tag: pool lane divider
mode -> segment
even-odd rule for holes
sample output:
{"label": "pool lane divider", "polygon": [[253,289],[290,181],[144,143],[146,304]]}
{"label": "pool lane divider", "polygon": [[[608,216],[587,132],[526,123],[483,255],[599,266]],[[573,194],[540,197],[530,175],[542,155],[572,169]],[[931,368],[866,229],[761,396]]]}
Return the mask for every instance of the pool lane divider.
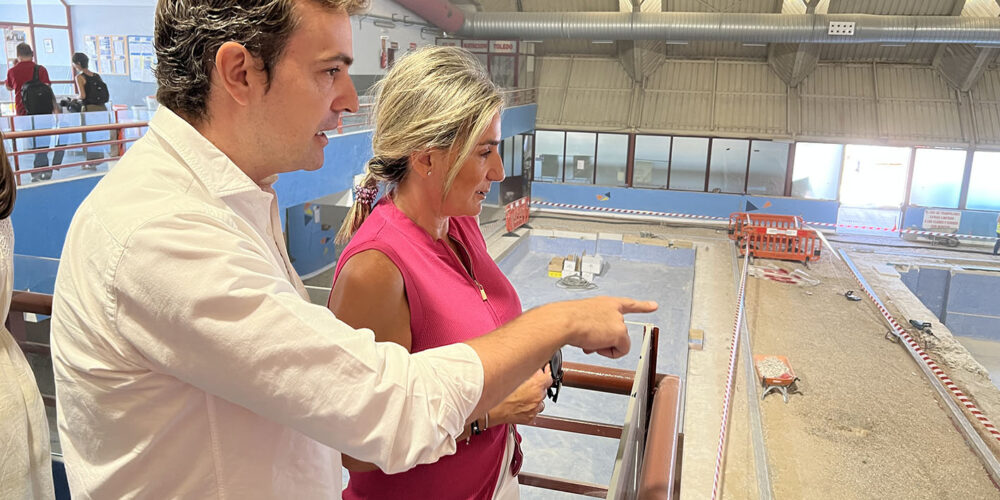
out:
{"label": "pool lane divider", "polygon": [[956,401],[962,405],[985,429],[993,439],[1000,442],[1000,432],[992,422],[919,345],[909,333],[905,331],[888,311],[843,249],[839,253],[854,275],[855,279],[879,311],[895,336],[901,341],[921,369],[950,411],[949,415],[952,419],[974,451],[980,458],[995,484],[1000,485],[1000,463],[980,434],[972,425]]}
{"label": "pool lane divider", "polygon": [[711,498],[715,500],[719,494],[724,465],[725,448],[729,419],[729,413],[731,402],[741,327],[745,314],[745,288],[749,266],[749,241],[748,239],[742,276],[741,275],[737,301],[737,308],[730,348],[730,352],[725,393],[723,400],[723,410],[720,428]]}
{"label": "pool lane divider", "polygon": [[[554,208],[634,215],[643,216],[686,219],[715,221],[728,223],[730,217],[723,217],[667,212],[600,207],[531,200],[531,206],[542,208]],[[837,228],[862,230],[881,231],[896,234],[910,234],[924,236],[936,236],[975,240],[994,241],[996,237],[937,232],[911,229],[889,228],[873,226],[825,223],[807,221],[806,225],[837,229]]]}

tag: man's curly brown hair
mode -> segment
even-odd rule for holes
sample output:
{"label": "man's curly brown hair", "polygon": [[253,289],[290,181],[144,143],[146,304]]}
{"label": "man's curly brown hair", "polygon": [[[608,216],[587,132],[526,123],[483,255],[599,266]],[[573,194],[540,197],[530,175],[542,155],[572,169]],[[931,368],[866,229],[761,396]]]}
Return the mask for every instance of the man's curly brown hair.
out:
{"label": "man's curly brown hair", "polygon": [[368,0],[159,0],[156,9],[154,32],[154,42],[157,58],[155,72],[158,82],[157,101],[190,121],[203,121],[207,116],[207,102],[210,89],[210,78],[216,53],[223,43],[232,41],[242,44],[252,55],[260,60],[269,82],[274,68],[299,20],[295,11],[295,3],[309,1],[332,10],[355,14],[367,8]]}

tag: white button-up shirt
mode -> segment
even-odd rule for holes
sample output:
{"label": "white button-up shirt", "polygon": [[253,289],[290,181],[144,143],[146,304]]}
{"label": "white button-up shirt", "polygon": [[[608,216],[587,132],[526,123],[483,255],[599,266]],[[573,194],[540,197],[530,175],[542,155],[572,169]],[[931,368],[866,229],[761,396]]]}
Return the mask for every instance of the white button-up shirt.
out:
{"label": "white button-up shirt", "polygon": [[259,186],[183,119],[161,106],[145,135],[97,186],[78,209],[68,233],[57,276],[51,328],[60,433],[72,492],[76,498],[340,498],[341,451],[395,473],[455,452],[455,439],[481,396],[484,368],[468,345],[458,344],[411,355],[395,343],[375,343],[371,331],[351,329],[323,306],[312,305],[284,250],[274,193],[269,186]]}

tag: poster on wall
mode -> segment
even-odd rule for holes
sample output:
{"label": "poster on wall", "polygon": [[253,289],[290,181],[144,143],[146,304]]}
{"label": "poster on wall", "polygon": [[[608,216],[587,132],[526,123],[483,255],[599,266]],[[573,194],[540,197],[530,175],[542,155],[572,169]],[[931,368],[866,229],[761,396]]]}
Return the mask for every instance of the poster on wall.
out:
{"label": "poster on wall", "polygon": [[90,70],[103,75],[118,75],[125,76],[129,74],[127,37],[118,35],[84,35],[84,51],[92,61]]}
{"label": "poster on wall", "polygon": [[4,45],[8,67],[15,65],[17,63],[16,46],[21,43],[26,43],[31,44],[31,40],[26,27],[5,27],[3,31],[4,33],[5,44]]}
{"label": "poster on wall", "polygon": [[130,81],[148,83],[155,83],[155,76],[153,70],[156,63],[156,58],[154,49],[152,36],[137,36],[133,35],[128,37]]}

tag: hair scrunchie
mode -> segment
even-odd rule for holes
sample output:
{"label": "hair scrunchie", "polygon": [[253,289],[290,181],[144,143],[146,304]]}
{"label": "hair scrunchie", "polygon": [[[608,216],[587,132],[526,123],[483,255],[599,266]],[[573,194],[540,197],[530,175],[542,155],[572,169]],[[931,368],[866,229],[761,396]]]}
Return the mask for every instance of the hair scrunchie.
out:
{"label": "hair scrunchie", "polygon": [[356,202],[371,207],[375,200],[378,191],[377,187],[356,186],[354,189],[354,194]]}

